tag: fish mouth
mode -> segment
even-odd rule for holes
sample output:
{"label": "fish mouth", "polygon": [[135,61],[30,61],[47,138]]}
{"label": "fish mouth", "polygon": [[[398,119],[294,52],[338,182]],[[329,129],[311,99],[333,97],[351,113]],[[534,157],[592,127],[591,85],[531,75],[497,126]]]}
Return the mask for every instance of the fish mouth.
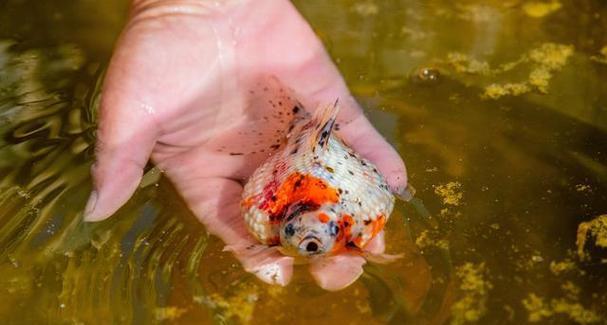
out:
{"label": "fish mouth", "polygon": [[305,252],[310,255],[313,255],[318,254],[322,252],[321,249],[323,247],[322,242],[319,238],[313,235],[308,235],[299,242],[298,246],[300,250]]}

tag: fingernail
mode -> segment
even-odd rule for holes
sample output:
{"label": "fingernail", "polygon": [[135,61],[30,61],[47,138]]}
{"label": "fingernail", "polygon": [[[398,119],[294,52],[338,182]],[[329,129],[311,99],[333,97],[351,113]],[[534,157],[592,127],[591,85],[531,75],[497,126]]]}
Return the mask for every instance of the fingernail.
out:
{"label": "fingernail", "polygon": [[408,202],[412,200],[416,192],[415,188],[410,184],[409,184],[404,188],[403,188],[396,193],[395,194],[402,200]]}
{"label": "fingernail", "polygon": [[93,190],[90,195],[86,204],[84,212],[84,220],[88,222],[92,221],[96,221],[96,219],[93,213],[97,202],[98,196],[97,192]]}

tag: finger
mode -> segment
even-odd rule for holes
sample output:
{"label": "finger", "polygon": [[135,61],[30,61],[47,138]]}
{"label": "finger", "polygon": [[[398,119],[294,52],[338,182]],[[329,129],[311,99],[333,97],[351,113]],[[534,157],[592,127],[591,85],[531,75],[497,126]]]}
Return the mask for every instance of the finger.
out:
{"label": "finger", "polygon": [[293,267],[293,257],[285,256],[278,251],[277,247],[271,247],[252,243],[248,245],[227,245],[224,250],[233,252],[236,257],[241,263],[246,271],[254,274],[263,281],[270,284],[277,284],[283,286],[287,285],[292,277]]}
{"label": "finger", "polygon": [[322,258],[313,261],[309,269],[317,284],[325,290],[334,291],[340,290],[348,286],[358,279],[363,272],[362,266],[364,265],[366,261],[363,257],[355,255],[338,255],[330,257]]}
{"label": "finger", "polygon": [[293,268],[293,258],[281,254],[274,248],[261,245],[249,234],[240,212],[240,203],[242,188],[240,184],[232,180],[224,178],[197,178],[195,172],[185,175],[182,168],[167,167],[167,172],[186,201],[190,208],[205,226],[209,232],[223,240],[226,245],[226,250],[232,251],[236,257],[241,263],[246,271],[254,274],[266,283],[284,285],[288,284],[292,276]]}
{"label": "finger", "polygon": [[120,208],[133,194],[142,177],[144,168],[148,160],[158,134],[155,122],[143,103],[132,97],[131,93],[122,88],[123,81],[110,67],[104,86],[104,92],[102,96],[98,125],[96,149],[96,161],[92,168],[93,188],[85,209],[85,221],[98,221],[107,218]]}
{"label": "finger", "polygon": [[350,145],[354,150],[374,163],[385,178],[392,191],[399,195],[404,194],[407,184],[407,174],[404,162],[399,154],[378,132],[366,118],[363,114],[341,129],[341,135]]}

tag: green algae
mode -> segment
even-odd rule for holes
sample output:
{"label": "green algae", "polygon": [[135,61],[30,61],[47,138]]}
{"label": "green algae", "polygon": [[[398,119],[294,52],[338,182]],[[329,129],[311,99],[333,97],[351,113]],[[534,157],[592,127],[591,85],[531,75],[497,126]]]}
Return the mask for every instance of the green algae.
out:
{"label": "green algae", "polygon": [[451,324],[461,324],[477,322],[484,316],[487,311],[487,301],[489,293],[493,286],[487,279],[488,271],[484,263],[466,263],[456,268],[456,274],[460,284],[459,286],[460,298],[452,305],[451,309],[452,315]]}
{"label": "green algae", "polygon": [[590,59],[596,62],[603,64],[607,64],[607,45],[606,45],[602,47],[599,52],[599,55],[593,56],[590,57]]}
{"label": "green algae", "polygon": [[559,315],[564,315],[576,323],[581,324],[589,324],[601,322],[600,316],[594,311],[586,309],[578,302],[573,301],[568,298],[559,298],[547,300],[531,292],[522,302],[523,306],[527,309],[529,322],[538,322],[545,321]]}
{"label": "green algae", "polygon": [[442,203],[446,205],[456,206],[460,205],[463,198],[463,193],[461,190],[462,184],[458,182],[448,182],[448,183],[435,186],[433,191],[442,199]]}
{"label": "green algae", "polygon": [[550,83],[553,78],[555,73],[561,71],[565,66],[574,52],[574,47],[570,45],[551,43],[544,43],[536,47],[531,49],[513,61],[504,63],[494,68],[488,62],[479,60],[462,53],[449,53],[444,63],[456,73],[482,76],[483,77],[494,79],[514,70],[528,70],[527,79],[518,81],[500,82],[493,81],[484,86],[484,91],[481,95],[482,98],[489,99],[498,99],[507,96],[518,96],[529,93],[534,92],[545,94],[549,92]]}
{"label": "green algae", "polygon": [[550,270],[553,274],[558,276],[559,275],[570,272],[576,269],[576,265],[573,261],[569,259],[566,259],[562,261],[552,261],[549,266]]}
{"label": "green algae", "polygon": [[577,247],[578,257],[583,261],[590,260],[591,256],[585,251],[585,247],[588,242],[588,239],[591,238],[595,246],[602,248],[607,248],[607,215],[601,215],[590,221],[581,223],[578,227],[577,234]]}
{"label": "green algae", "polygon": [[563,6],[559,1],[555,0],[549,1],[528,1],[523,4],[522,8],[525,14],[531,17],[536,18],[542,18],[553,13],[558,10]]}

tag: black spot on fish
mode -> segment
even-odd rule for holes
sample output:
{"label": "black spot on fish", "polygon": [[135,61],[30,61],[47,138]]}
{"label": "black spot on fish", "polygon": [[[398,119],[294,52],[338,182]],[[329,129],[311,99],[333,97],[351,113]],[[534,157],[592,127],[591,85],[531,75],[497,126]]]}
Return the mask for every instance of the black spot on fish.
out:
{"label": "black spot on fish", "polygon": [[281,146],[277,144],[275,145],[270,146],[271,149],[274,150],[276,150]]}
{"label": "black spot on fish", "polygon": [[360,161],[363,166],[367,166],[367,164],[363,161],[362,160]]}
{"label": "black spot on fish", "polygon": [[297,153],[298,152],[298,148],[297,147],[291,151],[290,154],[292,154],[292,155]]}
{"label": "black spot on fish", "polygon": [[296,217],[300,216],[301,214],[305,212],[317,210],[319,207],[317,204],[304,201],[302,201],[294,204],[290,206],[286,212],[287,216],[286,217],[286,222],[290,221]]}
{"label": "black spot on fish", "polygon": [[369,225],[372,221],[373,220],[368,219],[366,220],[364,220],[364,225]]}
{"label": "black spot on fish", "polygon": [[330,173],[334,173],[334,169],[333,168],[329,166],[325,166],[325,169]]}
{"label": "black spot on fish", "polygon": [[348,152],[348,155],[351,157],[356,158],[355,154],[351,152]]}
{"label": "black spot on fish", "polygon": [[289,237],[293,236],[295,234],[295,230],[293,224],[290,223],[285,226],[285,230],[284,231],[286,236]]}
{"label": "black spot on fish", "polygon": [[230,153],[229,154],[229,155],[234,156],[244,155],[244,153],[236,152],[232,152]]}
{"label": "black spot on fish", "polygon": [[295,105],[292,110],[293,113],[296,114],[299,112],[300,108],[296,105]]}
{"label": "black spot on fish", "polygon": [[340,188],[338,188],[338,193],[341,194],[343,193],[343,190]]}
{"label": "black spot on fish", "polygon": [[340,124],[338,123],[336,123],[334,127],[335,130],[338,131],[340,130]]}
{"label": "black spot on fish", "polygon": [[348,170],[348,172],[349,174],[354,175],[354,173],[352,171]]}
{"label": "black spot on fish", "polygon": [[273,196],[272,194],[271,199],[274,203],[277,199],[278,198],[274,195]]}
{"label": "black spot on fish", "polygon": [[302,184],[302,178],[300,178],[294,183],[293,190],[294,191],[299,188]]}

